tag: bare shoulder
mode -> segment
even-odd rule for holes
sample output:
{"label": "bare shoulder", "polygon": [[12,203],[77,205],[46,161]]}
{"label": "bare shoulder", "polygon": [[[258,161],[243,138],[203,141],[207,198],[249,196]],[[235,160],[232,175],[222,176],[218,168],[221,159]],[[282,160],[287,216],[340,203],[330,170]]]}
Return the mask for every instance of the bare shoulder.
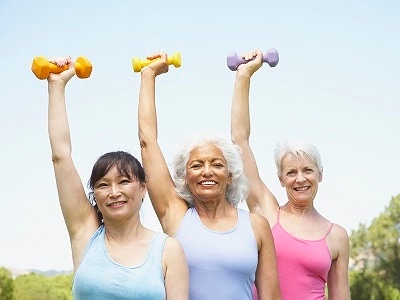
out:
{"label": "bare shoulder", "polygon": [[168,236],[166,239],[165,245],[165,249],[168,250],[182,249],[181,245],[177,239],[173,237]]}
{"label": "bare shoulder", "polygon": [[184,251],[181,245],[175,238],[168,236],[165,242],[165,244],[163,254],[163,258],[164,262],[168,265],[170,263],[178,261],[185,260],[185,256]]}
{"label": "bare shoulder", "polygon": [[250,218],[253,230],[256,237],[259,237],[265,234],[265,233],[269,233],[271,230],[270,224],[266,218],[258,214],[254,213],[248,213],[250,214]]}
{"label": "bare shoulder", "polygon": [[271,228],[269,223],[267,219],[260,215],[255,213],[250,213],[250,218],[254,235],[256,239],[258,247],[259,250],[265,246],[262,245],[273,245],[273,238]]}
{"label": "bare shoulder", "polygon": [[334,224],[331,230],[331,231],[326,238],[326,241],[332,257],[332,259],[335,259],[339,257],[348,257],[349,255],[349,239],[347,231],[341,226],[337,224]]}
{"label": "bare shoulder", "polygon": [[346,230],[341,226],[335,223],[334,224],[332,228],[331,233],[331,234],[334,239],[338,242],[345,242],[349,240],[348,234]]}

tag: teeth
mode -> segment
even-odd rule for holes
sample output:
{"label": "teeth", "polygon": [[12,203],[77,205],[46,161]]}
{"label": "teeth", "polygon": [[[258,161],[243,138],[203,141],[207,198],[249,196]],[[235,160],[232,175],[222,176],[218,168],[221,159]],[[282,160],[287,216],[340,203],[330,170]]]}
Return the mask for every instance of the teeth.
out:
{"label": "teeth", "polygon": [[118,201],[120,202],[115,202],[110,204],[109,206],[116,206],[120,205],[124,203],[123,201]]}
{"label": "teeth", "polygon": [[213,181],[204,181],[200,183],[203,185],[213,185],[216,183]]}
{"label": "teeth", "polygon": [[298,187],[300,188],[295,188],[295,190],[300,191],[304,191],[308,189],[308,187]]}

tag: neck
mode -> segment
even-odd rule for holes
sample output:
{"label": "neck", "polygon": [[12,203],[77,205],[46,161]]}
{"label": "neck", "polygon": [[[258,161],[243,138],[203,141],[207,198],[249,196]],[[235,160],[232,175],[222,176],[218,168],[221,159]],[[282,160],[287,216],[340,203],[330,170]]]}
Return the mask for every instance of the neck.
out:
{"label": "neck", "polygon": [[104,223],[105,228],[107,237],[116,240],[116,239],[121,240],[132,238],[136,238],[141,236],[145,230],[145,229],[141,223],[139,218],[133,218],[129,220],[118,220],[110,221],[105,220]]}

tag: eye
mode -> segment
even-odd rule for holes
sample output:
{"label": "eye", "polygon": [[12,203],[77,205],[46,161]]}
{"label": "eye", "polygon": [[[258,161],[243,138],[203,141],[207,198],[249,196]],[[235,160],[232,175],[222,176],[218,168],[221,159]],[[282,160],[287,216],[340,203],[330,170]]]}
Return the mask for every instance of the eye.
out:
{"label": "eye", "polygon": [[130,180],[126,179],[122,179],[120,182],[120,184],[129,184],[130,182]]}
{"label": "eye", "polygon": [[307,170],[306,168],[304,172],[307,174],[311,174],[315,171],[313,169],[309,168]]}
{"label": "eye", "polygon": [[288,172],[287,171],[287,176],[290,177],[294,177],[296,175],[296,171],[292,170]]}
{"label": "eye", "polygon": [[195,164],[194,164],[190,166],[190,168],[196,170],[201,168],[201,164],[197,164],[199,163]]}
{"label": "eye", "polygon": [[97,184],[96,187],[97,188],[103,188],[109,186],[105,183],[103,182],[101,182]]}
{"label": "eye", "polygon": [[221,163],[216,163],[212,165],[216,168],[220,168],[219,169],[224,167],[225,166]]}

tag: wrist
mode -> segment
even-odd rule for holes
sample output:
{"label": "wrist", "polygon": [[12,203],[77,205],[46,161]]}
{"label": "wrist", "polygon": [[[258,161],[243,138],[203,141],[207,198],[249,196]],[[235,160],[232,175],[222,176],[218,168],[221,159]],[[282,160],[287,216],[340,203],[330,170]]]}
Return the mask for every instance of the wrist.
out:
{"label": "wrist", "polygon": [[247,81],[250,81],[250,79],[253,73],[250,73],[248,70],[244,69],[239,70],[239,68],[236,73],[236,79]]}

